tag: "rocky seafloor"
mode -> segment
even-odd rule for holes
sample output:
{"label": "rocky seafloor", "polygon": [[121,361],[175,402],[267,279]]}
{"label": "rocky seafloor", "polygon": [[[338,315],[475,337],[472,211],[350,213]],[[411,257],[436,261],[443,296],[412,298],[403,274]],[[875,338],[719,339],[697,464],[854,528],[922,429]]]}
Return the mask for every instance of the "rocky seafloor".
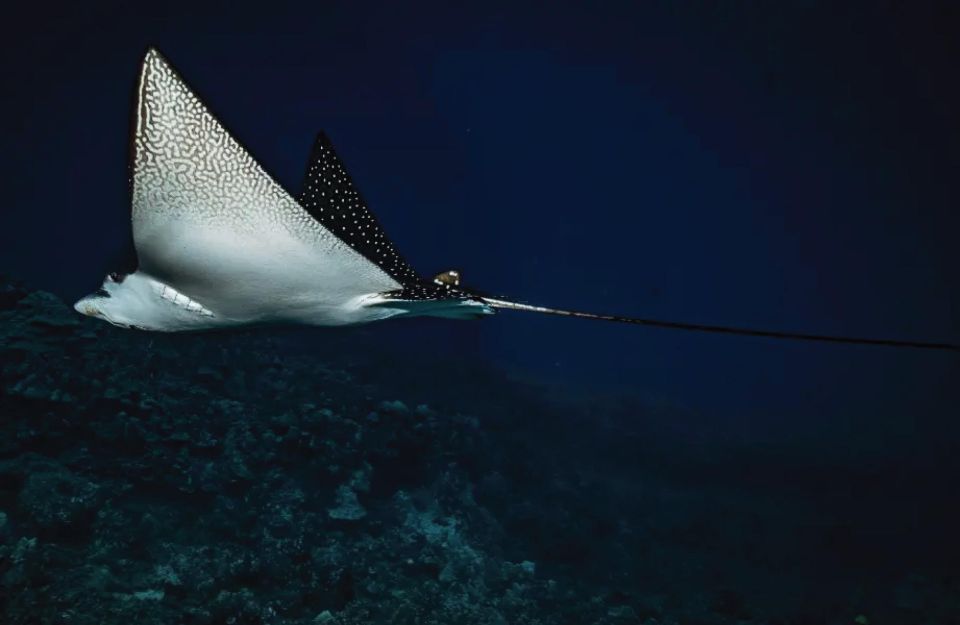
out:
{"label": "rocky seafloor", "polygon": [[124,331],[77,315],[55,295],[0,281],[0,622],[7,624],[389,624],[398,625],[721,624],[960,623],[960,570],[899,568],[893,554],[870,555],[875,543],[857,531],[856,516],[876,513],[868,504],[842,509],[846,486],[813,502],[804,486],[746,477],[757,467],[657,425],[657,410],[623,398],[560,398],[549,389],[510,378],[492,368],[402,359],[387,350],[358,357],[335,332],[317,335],[328,349],[303,349],[301,335],[272,330],[188,335],[161,335]]}

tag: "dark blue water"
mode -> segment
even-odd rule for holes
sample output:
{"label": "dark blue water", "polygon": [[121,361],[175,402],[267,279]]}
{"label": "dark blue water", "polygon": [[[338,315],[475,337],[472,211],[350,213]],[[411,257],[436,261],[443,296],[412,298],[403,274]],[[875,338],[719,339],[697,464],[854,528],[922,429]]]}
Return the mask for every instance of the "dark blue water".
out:
{"label": "dark blue water", "polygon": [[226,125],[282,184],[296,192],[315,131],[325,128],[367,200],[404,255],[425,275],[458,266],[471,287],[532,303],[671,320],[899,339],[959,341],[957,154],[956,12],[949,5],[903,8],[827,4],[515,7],[226,5],[198,8],[163,5],[23,8],[0,60],[11,94],[3,99],[5,195],[0,226],[0,411],[0,621],[15,623],[852,623],[960,623],[958,359],[952,354],[712,336],[507,312],[481,322],[410,320],[343,330],[265,330],[179,336],[127,332],[78,317],[65,303],[94,290],[129,237],[126,167],[130,90],[145,46],[157,45]]}

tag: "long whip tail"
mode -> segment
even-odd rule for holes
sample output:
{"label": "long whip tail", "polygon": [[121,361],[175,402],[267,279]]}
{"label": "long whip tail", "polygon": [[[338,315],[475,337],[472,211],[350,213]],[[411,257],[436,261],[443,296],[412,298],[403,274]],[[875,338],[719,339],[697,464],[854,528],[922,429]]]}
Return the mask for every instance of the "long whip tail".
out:
{"label": "long whip tail", "polygon": [[960,345],[946,343],[866,338],[761,330],[737,327],[687,323],[582,312],[535,306],[491,298],[483,297],[483,301],[494,308],[526,311],[557,315],[594,319],[681,330],[798,340],[922,349],[953,351],[960,351]]}

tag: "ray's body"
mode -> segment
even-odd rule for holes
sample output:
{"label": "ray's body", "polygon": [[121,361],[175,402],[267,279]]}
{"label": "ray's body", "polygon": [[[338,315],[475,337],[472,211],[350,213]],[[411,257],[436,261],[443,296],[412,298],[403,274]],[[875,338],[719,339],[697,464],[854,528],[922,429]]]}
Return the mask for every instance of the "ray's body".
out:
{"label": "ray's body", "polygon": [[459,272],[446,271],[427,281],[401,257],[356,188],[325,134],[319,134],[309,161],[300,198],[293,199],[220,124],[160,54],[151,48],[144,58],[136,90],[132,137],[131,190],[133,240],[139,265],[130,275],[110,274],[98,291],[75,304],[78,312],[103,319],[115,325],[157,331],[186,331],[265,323],[287,323],[330,326],[360,324],[396,317],[421,315],[472,320],[508,309],[686,330],[800,340],[960,351],[957,344],[843,337],[634,318],[542,307],[490,297],[461,286]]}
{"label": "ray's body", "polygon": [[338,164],[309,174],[305,194],[332,192],[336,199],[314,200],[312,215],[275,182],[211,114],[158,52],[151,49],[144,59],[137,87],[132,141],[131,188],[133,238],[139,262],[138,270],[129,276],[108,276],[100,291],[77,302],[77,311],[104,319],[116,325],[162,331],[198,330],[256,323],[292,323],[335,326],[364,323],[405,315],[428,315],[469,319],[494,312],[487,304],[464,293],[448,293],[419,278],[397,254],[353,188],[328,144],[318,148],[323,159]]}

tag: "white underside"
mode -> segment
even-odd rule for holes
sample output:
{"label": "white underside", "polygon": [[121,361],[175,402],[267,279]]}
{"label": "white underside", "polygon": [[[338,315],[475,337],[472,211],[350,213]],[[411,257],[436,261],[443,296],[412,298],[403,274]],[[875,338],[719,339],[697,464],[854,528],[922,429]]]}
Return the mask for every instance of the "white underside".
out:
{"label": "white underside", "polygon": [[262,227],[255,235],[247,227],[191,224],[169,220],[156,221],[142,220],[134,223],[141,268],[119,283],[108,280],[103,284],[110,297],[105,299],[92,296],[83,299],[74,306],[79,312],[103,319],[118,326],[165,332],[206,330],[254,324],[300,324],[320,326],[339,326],[363,324],[399,316],[432,316],[459,319],[477,318],[494,312],[490,307],[479,301],[445,300],[395,300],[382,294],[401,287],[349,247],[319,245],[291,234],[283,227]]}
{"label": "white underside", "polygon": [[283,229],[263,229],[255,233],[240,229],[228,229],[192,224],[179,226],[168,221],[154,234],[141,231],[137,238],[142,272],[149,277],[174,288],[213,313],[212,317],[193,320],[204,327],[219,327],[255,323],[295,323],[332,326],[365,323],[395,316],[403,311],[365,306],[364,301],[383,291],[398,288],[398,284],[382,274],[364,275],[366,261],[352,250],[315,245],[289,234]]}

